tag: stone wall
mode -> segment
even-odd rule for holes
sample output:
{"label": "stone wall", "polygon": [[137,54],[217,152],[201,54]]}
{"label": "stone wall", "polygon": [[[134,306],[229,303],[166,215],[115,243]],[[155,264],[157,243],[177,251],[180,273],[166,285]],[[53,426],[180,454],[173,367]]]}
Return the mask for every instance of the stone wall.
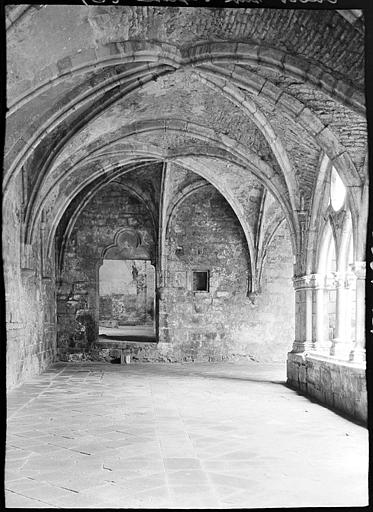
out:
{"label": "stone wall", "polygon": [[[284,361],[293,339],[294,295],[291,281],[292,271],[292,256],[289,235],[285,223],[280,227],[268,248],[263,274],[261,292],[254,297],[248,296],[249,264],[245,235],[232,209],[220,193],[212,186],[205,186],[188,196],[174,209],[166,236],[165,257],[165,286],[158,290],[159,312],[158,344],[121,346],[136,361],[215,361],[224,359],[247,358],[261,362]],[[99,304],[98,293],[98,270],[103,249],[111,243],[118,228],[129,222],[141,233],[141,238],[151,240],[151,227],[145,207],[114,185],[108,185],[85,208],[77,221],[66,248],[58,296],[58,351],[62,358],[84,353],[84,357],[105,358],[104,345],[98,343]],[[193,291],[193,271],[208,271],[208,291]],[[120,250],[113,245],[106,254],[116,255],[120,260]],[[120,347],[110,345],[116,355],[121,351]],[[148,253],[154,251],[154,247],[148,246]]]}
{"label": "stone wall", "polygon": [[[291,281],[292,271],[292,257],[289,236],[285,225],[278,232],[268,249],[261,292],[254,301],[248,295],[249,262],[244,234],[238,221],[225,199],[212,186],[195,192],[182,202],[171,220],[167,243],[167,261],[166,286],[161,293],[159,342],[172,344],[173,357],[177,360],[220,360],[224,358],[247,357],[257,361],[284,361],[293,339],[294,313],[294,295]],[[210,281],[208,292],[193,292],[193,271],[208,270]]]}
{"label": "stone wall", "polygon": [[7,330],[6,347],[7,369],[6,382],[9,389],[22,382],[30,376],[40,373],[56,358],[55,289],[54,281],[51,277],[54,271],[53,267],[47,270],[42,268],[41,253],[42,235],[33,246],[23,246],[21,254],[21,227],[22,211],[20,206],[22,202],[22,185],[20,175],[12,184],[3,201],[3,261],[5,290],[6,326]]}
{"label": "stone wall", "polygon": [[116,184],[109,184],[87,204],[79,216],[66,246],[64,254],[63,265],[59,282],[57,301],[58,329],[58,352],[60,357],[65,358],[66,354],[83,353],[89,352],[98,336],[99,318],[99,269],[105,255],[110,259],[153,259],[155,250],[153,225],[149,212],[144,203]]}
{"label": "stone wall", "polygon": [[287,365],[288,385],[326,405],[343,413],[361,422],[367,422],[367,397],[366,374],[365,369],[358,365],[342,361],[334,361],[327,357],[325,357],[308,354],[304,356],[297,354],[289,354]]}

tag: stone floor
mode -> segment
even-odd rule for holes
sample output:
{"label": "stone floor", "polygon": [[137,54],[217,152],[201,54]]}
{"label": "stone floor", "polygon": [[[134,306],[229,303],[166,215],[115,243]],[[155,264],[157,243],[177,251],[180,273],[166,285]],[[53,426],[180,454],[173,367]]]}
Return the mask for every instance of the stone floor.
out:
{"label": "stone floor", "polygon": [[13,391],[9,394],[6,475],[6,504],[8,508],[226,508],[332,506],[362,506],[367,504],[368,431],[285,387],[285,365],[260,365],[250,362],[217,364],[146,364],[126,365],[74,363],[55,365],[48,371]]}

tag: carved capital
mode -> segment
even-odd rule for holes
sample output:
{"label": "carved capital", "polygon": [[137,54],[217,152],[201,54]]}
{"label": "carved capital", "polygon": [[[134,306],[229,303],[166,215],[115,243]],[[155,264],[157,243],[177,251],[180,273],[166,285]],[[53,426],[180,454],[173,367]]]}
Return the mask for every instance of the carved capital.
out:
{"label": "carved capital", "polygon": [[307,289],[312,287],[311,282],[311,274],[307,274],[307,275],[293,277],[293,285],[295,290]]}
{"label": "carved capital", "polygon": [[325,274],[312,273],[314,274],[305,274],[307,275],[293,277],[293,285],[295,290],[323,288],[325,285]]}
{"label": "carved capital", "polygon": [[366,262],[364,261],[359,261],[361,262],[356,262],[352,265],[351,269],[357,278],[358,279],[364,279],[365,281],[366,275]]}

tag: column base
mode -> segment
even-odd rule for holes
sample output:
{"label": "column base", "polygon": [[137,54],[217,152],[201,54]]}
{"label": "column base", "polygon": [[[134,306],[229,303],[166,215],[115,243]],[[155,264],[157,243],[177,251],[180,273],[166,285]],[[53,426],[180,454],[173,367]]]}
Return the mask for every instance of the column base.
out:
{"label": "column base", "polygon": [[307,352],[314,351],[316,348],[315,342],[305,340],[307,341],[294,341],[292,350],[288,353],[295,354],[302,354]]}

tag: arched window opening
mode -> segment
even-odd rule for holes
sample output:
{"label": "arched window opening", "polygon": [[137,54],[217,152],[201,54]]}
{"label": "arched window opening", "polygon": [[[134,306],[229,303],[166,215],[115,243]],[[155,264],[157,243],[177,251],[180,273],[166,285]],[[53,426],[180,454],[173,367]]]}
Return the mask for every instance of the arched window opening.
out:
{"label": "arched window opening", "polygon": [[328,244],[326,262],[326,272],[329,274],[335,272],[336,272],[336,256],[335,245],[333,236],[330,236],[328,240]]}
{"label": "arched window opening", "polygon": [[354,249],[352,227],[352,220],[350,211],[347,209],[342,228],[341,235],[338,258],[338,273],[339,277],[338,300],[338,336],[340,343],[344,343],[345,346],[340,345],[339,352],[340,356],[345,350],[345,357],[349,356],[347,348],[355,337],[356,315],[356,276],[353,271],[354,257]]}
{"label": "arched window opening", "polygon": [[335,333],[336,325],[336,316],[337,306],[336,301],[337,297],[335,280],[337,267],[336,254],[336,246],[330,221],[328,221],[323,232],[319,251],[318,266],[318,272],[322,277],[323,283],[317,294],[317,310],[316,331],[317,345],[319,349],[328,353]]}
{"label": "arched window opening", "polygon": [[112,336],[154,336],[155,284],[155,269],[149,260],[132,260],[104,259],[103,263],[99,270],[99,335]]}
{"label": "arched window opening", "polygon": [[340,210],[344,204],[346,196],[346,188],[337,172],[333,166],[331,173],[330,197],[332,207],[336,212]]}

